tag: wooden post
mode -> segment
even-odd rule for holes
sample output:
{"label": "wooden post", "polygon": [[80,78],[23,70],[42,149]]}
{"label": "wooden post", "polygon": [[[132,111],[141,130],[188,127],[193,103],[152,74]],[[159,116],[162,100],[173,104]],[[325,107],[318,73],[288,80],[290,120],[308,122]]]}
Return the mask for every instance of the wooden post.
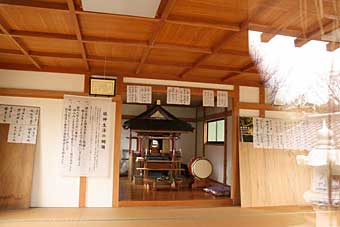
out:
{"label": "wooden post", "polygon": [[[264,105],[265,103],[265,90],[264,86],[261,86],[259,89],[259,103]],[[260,111],[259,116],[263,118],[265,117],[265,109],[261,108]]]}
{"label": "wooden post", "polygon": [[113,187],[112,206],[114,207],[118,207],[119,205],[119,189],[120,167],[120,150],[121,138],[122,116],[122,105],[123,83],[123,78],[124,77],[120,76],[117,79],[117,86],[116,99],[115,97],[116,103],[115,125],[114,140],[113,161],[114,162],[113,175]]}
{"label": "wooden post", "polygon": [[198,109],[199,108],[195,107],[196,114],[195,119],[195,128],[196,126],[195,131],[195,150],[194,155],[196,158],[198,151],[198,140],[197,142],[198,136]]}
{"label": "wooden post", "polygon": [[235,84],[234,89],[234,96],[232,113],[232,167],[232,173],[233,179],[232,177],[231,196],[232,201],[233,199],[233,204],[235,205],[239,205],[240,203],[240,192],[239,171],[239,86]]}
{"label": "wooden post", "polygon": [[132,132],[130,128],[129,130],[129,151],[128,155],[129,153],[128,164],[128,179],[130,183],[132,180],[132,153],[133,155],[132,146]]}
{"label": "wooden post", "polygon": [[205,144],[207,140],[207,125],[205,121],[206,116],[205,111],[205,107],[203,107],[203,136],[202,143],[203,141],[202,152],[202,156],[205,157]]}
{"label": "wooden post", "polygon": [[227,182],[227,124],[228,112],[228,108],[225,108],[224,115],[225,113],[224,118],[224,154],[223,171],[223,183],[226,184]]}

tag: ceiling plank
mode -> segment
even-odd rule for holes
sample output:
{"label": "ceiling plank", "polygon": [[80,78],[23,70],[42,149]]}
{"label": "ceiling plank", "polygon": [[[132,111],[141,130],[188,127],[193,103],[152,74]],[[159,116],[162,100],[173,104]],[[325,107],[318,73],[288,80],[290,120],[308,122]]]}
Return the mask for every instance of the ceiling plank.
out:
{"label": "ceiling plank", "polygon": [[87,70],[91,69],[90,68],[89,64],[87,60],[87,55],[84,43],[82,41],[82,34],[81,32],[78,18],[75,12],[75,6],[73,0],[68,0],[67,2],[69,11],[70,11],[71,16],[73,20],[75,32],[76,32],[77,40],[79,41],[82,58],[85,64]]}
{"label": "ceiling plank", "polygon": [[[137,40],[121,39],[107,38],[84,36],[83,35],[82,40],[83,43],[103,43],[117,45],[135,46],[144,47],[148,47],[148,42],[144,41]],[[45,38],[65,40],[69,40],[74,41],[78,40],[75,35],[70,35],[55,33],[38,32],[24,31],[11,30],[11,35],[14,37],[26,37],[41,38]],[[170,44],[162,43],[155,43],[152,48],[163,49],[171,49],[188,52],[201,53],[211,53],[210,48],[198,47],[189,46],[185,45]],[[8,35],[0,32],[0,35],[4,35],[6,36]],[[244,53],[240,54],[244,56]]]}
{"label": "ceiling plank", "polygon": [[[227,33],[217,44],[214,45],[212,49],[212,53],[210,54],[203,55],[198,59],[196,61],[191,68],[186,69],[179,74],[178,77],[181,78],[185,78],[186,75],[190,72],[204,63],[211,55],[219,52],[225,44],[238,34],[239,33],[230,33],[232,34]],[[243,22],[242,22],[240,26],[241,31],[245,31],[248,27],[248,20],[247,20]]]}
{"label": "ceiling plank", "polygon": [[[79,54],[56,53],[45,52],[30,51],[30,55],[36,57],[46,57],[64,59],[74,59],[81,60],[82,56]],[[137,63],[140,61],[127,58],[97,56],[93,55],[88,55],[87,58],[88,61],[97,62],[120,62],[133,63]],[[243,73],[242,69],[232,67],[224,66],[201,65],[197,68],[204,69],[222,71],[228,72],[239,73],[239,74]],[[189,68],[191,68],[193,64],[176,63],[160,61],[147,61],[143,64],[151,65],[166,66]],[[23,55],[23,53],[17,50],[0,49],[0,53],[18,55]],[[246,72],[252,74],[258,74],[253,72]]]}
{"label": "ceiling plank", "polygon": [[46,2],[40,1],[36,1],[18,0],[12,1],[14,0],[0,0],[0,5],[5,6],[15,6],[20,7],[35,8],[49,10],[54,10],[54,11],[58,10],[63,11],[67,11],[68,9],[66,4],[60,3]]}
{"label": "ceiling plank", "polygon": [[[0,0],[0,5],[6,6],[21,7],[25,7],[53,11],[57,11],[68,12],[68,5],[61,3],[57,3],[47,2],[32,0],[31,1],[19,0],[14,1],[12,0]],[[236,31],[240,31],[240,29],[237,25],[230,24],[211,22],[191,20],[179,19],[172,19],[170,18],[165,20],[165,22],[176,24],[193,26],[196,27],[203,27],[219,29],[223,30]],[[155,18],[151,18],[132,16],[128,15],[110,14],[93,12],[85,11],[79,9],[75,9],[75,14],[84,15],[99,15],[113,18],[130,19],[134,19],[142,21],[148,21],[156,23],[163,19]],[[163,9],[162,12],[164,14],[165,9]],[[168,0],[166,4],[170,1],[173,0]]]}
{"label": "ceiling plank", "polygon": [[161,19],[156,25],[154,29],[148,42],[149,45],[144,51],[139,64],[138,65],[136,69],[136,74],[139,74],[142,68],[150,53],[152,48],[154,45],[157,38],[166,22],[166,19],[169,17],[170,13],[176,2],[176,0],[168,0],[162,12],[160,19]]}
{"label": "ceiling plank", "polygon": [[37,61],[29,54],[29,52],[23,44],[12,36],[11,37],[10,30],[7,24],[4,19],[0,16],[0,29],[3,33],[7,35],[8,39],[10,39],[15,45],[38,69],[42,68],[41,67]]}

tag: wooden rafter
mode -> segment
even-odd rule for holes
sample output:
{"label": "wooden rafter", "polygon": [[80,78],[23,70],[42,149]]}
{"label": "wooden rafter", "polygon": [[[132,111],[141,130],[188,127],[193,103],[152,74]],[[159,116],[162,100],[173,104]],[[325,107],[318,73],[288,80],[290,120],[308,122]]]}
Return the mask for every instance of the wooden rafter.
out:
{"label": "wooden rafter", "polygon": [[[0,68],[3,69],[16,70],[33,71],[56,72],[60,73],[81,74],[90,74],[103,75],[102,69],[95,68],[91,69],[91,72],[77,68],[66,68],[60,67],[42,66],[41,70],[33,66],[18,64],[8,64],[0,63]],[[119,69],[115,69],[115,70],[105,75],[113,75],[111,76],[123,75],[129,77],[143,78],[156,79],[160,79],[159,75],[145,74],[138,74],[132,73],[128,71]],[[211,78],[198,78],[194,81],[198,82],[209,83],[222,83],[221,79]],[[255,81],[238,81],[237,83],[241,85],[248,86],[257,86],[260,84]],[[183,78],[182,81],[192,82],[192,79]],[[164,78],[162,79],[168,80],[166,79],[172,80],[176,79],[175,77]]]}
{"label": "wooden rafter", "polygon": [[338,42],[330,42],[326,45],[327,51],[334,51],[339,48],[340,48],[340,43]]}
{"label": "wooden rafter", "polygon": [[39,69],[41,68],[41,67],[37,61],[29,54],[29,52],[23,44],[10,34],[10,28],[9,30],[7,24],[4,19],[0,16],[0,29],[6,36],[7,34],[8,39],[12,41],[17,47],[20,51],[22,53]]}
{"label": "wooden rafter", "polygon": [[147,59],[154,45],[156,40],[162,29],[165,24],[166,19],[167,19],[170,14],[171,10],[174,6],[176,2],[176,0],[168,0],[163,11],[161,15],[160,20],[156,25],[150,39],[149,38],[148,44],[149,44],[147,48],[144,51],[139,64],[138,65],[136,70],[136,74],[139,74],[141,70],[143,65]]}
{"label": "wooden rafter", "polygon": [[[78,54],[58,53],[40,52],[34,51],[30,51],[30,55],[34,57],[46,57],[64,59],[74,59],[81,60],[82,56]],[[92,55],[88,55],[87,57],[87,61],[94,62],[118,62],[135,63],[139,63],[139,61],[137,60],[133,60],[128,58],[114,57],[105,57]],[[152,60],[154,61],[146,61],[144,64],[150,65],[167,66],[190,68],[192,67],[192,64],[179,63],[175,63],[160,61],[156,61]],[[221,71],[237,73],[244,73],[242,70],[237,68],[225,66],[200,66],[197,68],[203,69],[207,69]],[[10,54],[17,55],[22,55],[22,52],[15,50],[0,49],[0,53]],[[249,74],[255,74],[257,73],[250,72],[246,72]]]}
{"label": "wooden rafter", "polygon": [[[254,62],[251,62],[247,64],[240,69],[240,72],[232,72],[227,75],[223,78],[222,79],[223,83],[224,82],[239,75],[243,73],[245,73],[249,70],[255,66]],[[257,72],[256,74],[258,75]]]}
{"label": "wooden rafter", "polygon": [[[239,33],[233,33],[229,34],[229,33],[223,37],[218,43],[214,45],[212,49],[212,53],[210,54],[203,55],[197,60],[196,61],[191,68],[186,69],[179,74],[178,76],[181,78],[185,78],[186,75],[190,72],[204,63],[207,59],[211,57],[211,55],[218,53],[228,41],[229,41]],[[244,31],[247,29],[248,25],[248,20],[242,22],[240,26],[241,30]]]}
{"label": "wooden rafter", "polygon": [[87,59],[87,55],[84,43],[82,41],[82,34],[81,32],[79,23],[78,18],[75,12],[75,8],[73,0],[68,0],[67,2],[69,11],[70,11],[71,16],[73,21],[76,34],[77,38],[80,44],[81,55],[84,62],[87,70],[91,69],[90,68]]}
{"label": "wooden rafter", "polygon": [[235,32],[240,31],[240,27],[238,25],[228,24],[223,23],[214,21],[199,21],[187,18],[180,19],[172,18],[171,19],[167,19],[166,22],[170,24],[185,25],[196,27],[214,28],[215,29],[230,31],[234,31]]}
{"label": "wooden rafter", "polygon": [[[99,43],[117,45],[134,46],[145,47],[149,47],[148,42],[144,41],[124,39],[106,38],[97,37],[89,36],[82,36],[81,43]],[[24,37],[45,38],[56,39],[74,41],[78,40],[76,36],[72,35],[53,33],[39,32],[23,31],[11,30],[10,34],[14,37]],[[185,45],[181,45],[161,43],[155,43],[152,48],[159,49],[172,49],[182,51],[198,53],[211,53],[210,48],[194,47]],[[6,35],[8,34],[1,33],[0,35]]]}
{"label": "wooden rafter", "polygon": [[[250,22],[248,28],[249,26],[249,30],[258,31],[267,33],[272,34],[277,34],[275,33],[277,29],[278,28],[271,26],[273,25],[262,24],[258,23]],[[281,30],[280,34],[289,36],[293,36],[295,37],[300,35],[301,31],[296,29],[287,28],[282,30]]]}
{"label": "wooden rafter", "polygon": [[289,19],[282,23],[276,28],[275,28],[274,32],[270,33],[265,33],[265,32],[261,34],[261,41],[264,42],[268,42],[283,30],[290,26],[292,24],[301,17],[295,13],[294,13],[289,16]]}
{"label": "wooden rafter", "polygon": [[[302,34],[295,39],[294,42],[296,47],[301,47],[307,43],[312,40],[319,39],[321,38],[322,34],[321,35],[321,30],[319,24],[317,24],[313,26],[314,29],[306,34],[306,37],[302,36],[304,35]],[[324,25],[323,29],[325,33],[327,33],[333,30],[338,29],[334,26],[333,21],[330,21],[325,24]]]}

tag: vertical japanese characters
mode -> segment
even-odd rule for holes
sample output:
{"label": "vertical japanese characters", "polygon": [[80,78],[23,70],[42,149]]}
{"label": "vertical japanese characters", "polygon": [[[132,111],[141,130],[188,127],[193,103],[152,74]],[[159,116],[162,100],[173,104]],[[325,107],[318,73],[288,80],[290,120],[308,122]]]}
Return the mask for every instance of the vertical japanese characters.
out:
{"label": "vertical japanese characters", "polygon": [[99,98],[70,96],[65,96],[64,100],[63,123],[63,130],[61,156],[61,160],[63,175],[68,176],[108,176],[109,172],[112,148],[113,118],[113,107],[112,100],[108,98]]}
{"label": "vertical japanese characters", "polygon": [[38,107],[19,106],[9,105],[0,105],[0,123],[5,124],[10,124],[8,135],[8,140],[7,138],[8,143],[20,143],[35,144],[37,135],[38,125],[39,120],[40,108]]}

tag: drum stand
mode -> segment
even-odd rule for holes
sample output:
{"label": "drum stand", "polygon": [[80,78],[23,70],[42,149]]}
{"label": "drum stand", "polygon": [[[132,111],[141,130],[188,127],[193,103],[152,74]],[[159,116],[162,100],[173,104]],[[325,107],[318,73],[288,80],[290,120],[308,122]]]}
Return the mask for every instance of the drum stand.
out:
{"label": "drum stand", "polygon": [[192,189],[203,188],[210,186],[210,182],[209,182],[208,178],[204,179],[201,179],[194,177],[192,183],[191,182],[191,187]]}

